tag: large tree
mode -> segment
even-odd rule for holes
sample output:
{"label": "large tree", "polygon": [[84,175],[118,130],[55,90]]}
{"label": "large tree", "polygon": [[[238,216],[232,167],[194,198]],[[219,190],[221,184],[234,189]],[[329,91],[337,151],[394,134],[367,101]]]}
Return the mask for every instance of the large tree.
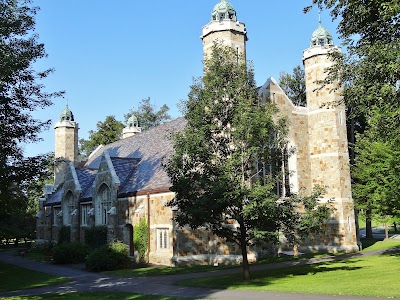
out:
{"label": "large tree", "polygon": [[168,112],[170,108],[166,104],[162,105],[159,109],[153,102],[152,104],[149,96],[148,98],[142,99],[137,109],[132,110],[127,114],[125,116],[126,121],[133,114],[138,119],[140,127],[144,130],[147,130],[153,127],[155,127],[172,119]]}
{"label": "large tree", "polygon": [[89,156],[92,151],[96,149],[100,145],[106,145],[121,139],[122,131],[124,127],[123,123],[115,119],[115,116],[111,115],[112,116],[107,116],[104,122],[99,121],[96,125],[96,131],[90,130],[89,133],[89,137],[87,140],[83,139],[79,140],[80,145],[79,150],[81,155],[85,156]]}
{"label": "large tree", "polygon": [[41,121],[33,118],[31,114],[35,110],[44,108],[52,104],[51,99],[59,93],[46,93],[40,80],[48,76],[51,70],[35,71],[33,67],[36,61],[46,56],[44,45],[38,42],[38,35],[34,33],[36,8],[32,8],[29,1],[6,0],[0,0],[0,144],[0,219],[2,224],[12,228],[15,223],[15,216],[21,212],[26,211],[28,207],[27,194],[30,183],[36,181],[45,172],[44,167],[47,157],[38,156],[28,158],[24,157],[23,144],[40,141],[39,133],[48,127],[51,121]]}
{"label": "large tree", "polygon": [[[280,232],[288,234],[291,241],[302,232],[301,226],[302,216],[296,208],[303,204],[301,197],[281,197],[277,193],[276,185],[280,183],[282,149],[286,147],[286,123],[276,115],[277,110],[273,104],[261,101],[257,91],[252,68],[246,64],[243,58],[238,58],[237,53],[234,49],[216,44],[210,58],[205,61],[205,76],[193,83],[187,100],[183,105],[187,125],[183,132],[176,134],[174,142],[174,153],[165,166],[170,177],[175,197],[170,205],[177,208],[176,220],[180,226],[188,225],[192,228],[206,228],[214,234],[238,245],[242,253],[244,279],[250,279],[249,266],[247,256],[248,247],[256,244],[264,246],[269,243],[277,244]],[[310,212],[315,208],[316,200],[314,204],[306,205],[306,211]],[[268,165],[272,166],[266,169],[255,167]]]}
{"label": "large tree", "polygon": [[302,106],[307,106],[306,96],[305,73],[304,68],[300,66],[296,66],[293,70],[292,74],[287,73],[283,71],[280,74],[279,80],[279,84],[282,89],[295,105]]}
{"label": "large tree", "polygon": [[[391,179],[386,171],[390,167],[389,160],[380,155],[379,147],[384,147],[388,153],[395,153],[400,145],[399,139],[400,133],[399,125],[400,113],[400,22],[400,2],[380,0],[366,2],[354,0],[313,0],[314,5],[325,7],[331,11],[331,17],[339,19],[338,32],[347,50],[345,54],[333,56],[337,63],[329,72],[328,81],[339,79],[344,87],[343,94],[345,103],[349,109],[351,119],[358,119],[363,121],[362,132],[355,141],[355,145],[359,158],[356,157],[353,178],[356,189],[355,197],[357,202],[363,205],[372,201],[369,192],[371,185],[365,183],[364,175],[370,171],[365,161],[373,161],[381,166],[369,175],[374,176],[370,181],[377,183],[383,179],[388,183],[383,186],[387,189],[386,195],[390,190],[393,214],[400,209],[400,196],[394,180]],[[365,209],[366,219],[371,220],[371,212],[379,210]],[[368,148],[372,146],[373,154]],[[400,177],[399,173],[394,177]],[[368,221],[367,230],[370,225]]]}

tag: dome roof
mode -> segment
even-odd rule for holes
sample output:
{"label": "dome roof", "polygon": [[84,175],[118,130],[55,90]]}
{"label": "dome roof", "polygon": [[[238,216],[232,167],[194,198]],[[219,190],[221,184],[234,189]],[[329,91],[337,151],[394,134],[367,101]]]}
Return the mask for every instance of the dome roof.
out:
{"label": "dome roof", "polygon": [[311,39],[311,47],[318,46],[333,45],[333,41],[332,36],[327,29],[324,28],[321,23],[320,23],[318,28],[313,32]]}
{"label": "dome roof", "polygon": [[222,0],[217,4],[216,4],[211,14],[211,17],[212,21],[220,21],[226,19],[228,19],[236,21],[236,12],[231,3],[230,3],[226,0]]}
{"label": "dome roof", "polygon": [[62,112],[60,117],[60,121],[74,121],[74,117],[72,112],[69,110],[68,105],[67,105],[65,109]]}
{"label": "dome roof", "polygon": [[135,127],[139,127],[139,123],[137,117],[133,114],[128,118],[127,122],[127,126],[128,128]]}

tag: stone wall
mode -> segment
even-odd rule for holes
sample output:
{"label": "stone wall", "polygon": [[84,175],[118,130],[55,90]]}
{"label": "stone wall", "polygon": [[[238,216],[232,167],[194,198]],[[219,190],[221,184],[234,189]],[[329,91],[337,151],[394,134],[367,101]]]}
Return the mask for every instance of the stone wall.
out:
{"label": "stone wall", "polygon": [[201,37],[203,41],[203,49],[204,57],[210,56],[214,42],[218,41],[227,46],[231,46],[233,49],[237,49],[238,53],[243,54],[246,58],[246,48],[247,34],[246,29],[244,24],[240,22],[236,22],[232,20],[225,20],[221,22],[219,21],[213,21],[203,27],[203,34]]}

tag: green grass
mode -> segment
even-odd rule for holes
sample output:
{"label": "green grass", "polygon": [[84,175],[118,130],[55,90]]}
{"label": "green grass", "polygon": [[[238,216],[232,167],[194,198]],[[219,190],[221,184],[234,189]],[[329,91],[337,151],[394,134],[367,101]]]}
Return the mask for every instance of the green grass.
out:
{"label": "green grass", "polygon": [[241,274],[217,277],[199,278],[191,280],[180,281],[178,285],[225,289],[231,289],[254,290],[299,293],[321,294],[344,295],[376,296],[379,297],[400,297],[400,286],[398,283],[398,275],[400,272],[400,256],[398,255],[380,255],[356,258],[342,261],[299,266],[255,272],[252,275],[252,280],[248,282],[243,281]]}
{"label": "green grass", "polygon": [[70,281],[68,278],[58,277],[35,271],[28,270],[7,264],[0,263],[0,292],[10,291],[17,290],[33,288],[44,286],[60,284]]}
{"label": "green grass", "polygon": [[386,241],[385,240],[377,239],[370,239],[364,238],[366,239],[361,239],[361,241],[363,245],[363,251],[379,250],[392,249],[390,248],[400,247],[400,239],[390,239]]}
{"label": "green grass", "polygon": [[[175,267],[162,266],[146,267],[140,267],[132,269],[126,269],[111,271],[103,272],[104,274],[112,276],[123,277],[132,277],[136,276],[143,277],[152,276],[175,275],[205,272],[227,269],[236,268],[241,268],[241,265],[221,265],[217,266],[205,265],[199,265],[197,266]],[[270,263],[283,262],[293,260],[299,260],[306,259],[314,257],[321,257],[329,254],[307,254],[300,257],[275,257],[267,258],[263,259],[255,264],[266,264]]]}
{"label": "green grass", "polygon": [[40,295],[27,296],[15,297],[3,298],[1,299],[14,300],[73,300],[77,299],[84,300],[95,300],[99,299],[116,300],[182,300],[188,298],[183,298],[163,296],[146,295],[127,293],[117,292],[85,293],[80,293],[72,292],[70,293],[63,293]]}
{"label": "green grass", "polygon": [[140,276],[144,277],[151,276],[174,275],[181,274],[185,274],[203,272],[232,268],[238,267],[240,266],[220,266],[216,267],[208,265],[198,265],[200,266],[178,267],[159,266],[151,267],[146,267],[130,269],[125,269],[112,271],[102,272],[105,274],[113,276],[124,277]]}

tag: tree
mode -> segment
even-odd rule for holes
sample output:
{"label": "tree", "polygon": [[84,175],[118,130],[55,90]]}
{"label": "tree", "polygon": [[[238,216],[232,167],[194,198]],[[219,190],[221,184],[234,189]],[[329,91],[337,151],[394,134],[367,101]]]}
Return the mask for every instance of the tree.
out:
{"label": "tree", "polygon": [[[271,102],[262,102],[258,94],[252,69],[232,48],[215,44],[210,58],[205,61],[205,76],[195,81],[183,106],[187,125],[183,132],[176,134],[174,141],[174,152],[165,167],[172,183],[171,191],[175,192],[175,198],[168,204],[177,208],[176,221],[181,226],[188,225],[192,228],[205,227],[214,234],[236,244],[240,247],[243,259],[243,275],[246,280],[250,279],[247,251],[249,246],[276,243],[281,232],[295,234],[302,215],[297,208],[302,205],[300,197],[280,197],[276,192],[276,185],[280,182],[282,150],[286,145],[286,121],[276,116],[277,108]],[[274,168],[268,168],[268,172],[255,168],[258,161],[267,162]],[[260,174],[268,173],[265,177]]]}
{"label": "tree", "polygon": [[305,73],[304,69],[300,66],[296,66],[293,70],[293,74],[289,74],[284,71],[280,73],[279,82],[280,87],[282,88],[285,93],[291,100],[295,105],[302,106],[307,106],[306,96]]}
{"label": "tree", "polygon": [[137,110],[132,110],[127,114],[125,116],[126,121],[132,114],[135,115],[139,122],[140,126],[143,130],[147,130],[153,127],[155,127],[170,120],[171,120],[171,116],[168,114],[169,108],[166,104],[162,105],[157,111],[157,106],[151,103],[150,97],[142,99]]}
{"label": "tree", "polygon": [[[370,179],[374,184],[384,179],[390,185],[393,214],[400,205],[400,194],[394,181],[387,177],[398,169],[393,170],[389,173],[385,171],[389,168],[390,159],[385,158],[378,149],[382,147],[393,154],[400,145],[398,137],[400,133],[398,122],[400,115],[400,88],[399,84],[400,72],[400,62],[399,58],[400,46],[400,1],[386,1],[382,0],[365,2],[353,0],[313,0],[314,5],[330,9],[332,18],[340,18],[338,30],[343,43],[347,48],[347,54],[333,55],[336,62],[334,67],[329,70],[328,83],[338,79],[344,87],[343,94],[345,103],[350,110],[350,119],[361,118],[364,123],[362,127],[362,134],[356,135],[355,145],[358,154],[364,157],[355,160],[353,180],[355,186],[357,203],[370,203],[371,197],[375,199],[376,194],[368,194],[369,184],[365,184],[362,173],[369,173],[369,166],[363,162],[367,160],[379,164],[379,169],[370,174],[376,177]],[[371,213],[378,210],[365,209],[368,221],[372,217]],[[371,233],[370,228],[370,223],[367,222],[367,232]],[[374,149],[373,153],[369,153],[369,146]],[[378,211],[386,208],[381,206]],[[306,12],[312,7],[305,8]],[[370,155],[376,156],[374,160]],[[374,203],[381,205],[380,201]],[[366,188],[364,192],[359,191]],[[400,173],[396,173],[398,178]],[[361,168],[365,168],[364,172]]]}
{"label": "tree", "polygon": [[123,123],[115,119],[115,116],[111,115],[112,116],[107,116],[104,122],[99,121],[96,125],[97,130],[95,131],[89,130],[89,136],[88,140],[82,139],[79,140],[80,145],[79,150],[82,155],[87,157],[100,145],[106,145],[119,140],[121,138],[122,132],[124,125]]}
{"label": "tree", "polygon": [[[356,162],[352,173],[356,182],[354,189],[354,195],[358,208],[362,209],[366,215],[367,223],[372,221],[370,219],[374,217],[386,223],[390,220],[400,217],[400,208],[399,204],[400,190],[399,186],[400,182],[399,178],[400,170],[400,150],[398,140],[385,141],[373,139],[367,135],[371,133],[371,130],[366,133],[361,135],[356,146]],[[367,232],[367,237],[372,237],[372,232]]]}
{"label": "tree", "polygon": [[50,74],[53,70],[35,71],[33,66],[36,61],[46,56],[44,45],[38,42],[38,35],[34,34],[35,24],[35,15],[38,9],[31,7],[29,1],[0,0],[0,141],[0,219],[2,223],[2,232],[4,228],[13,229],[16,221],[16,216],[27,211],[28,207],[27,195],[30,184],[38,179],[42,174],[47,172],[44,168],[47,158],[42,156],[24,158],[23,144],[40,141],[39,133],[48,127],[51,121],[41,121],[33,118],[31,112],[52,105],[51,99],[62,93],[48,93],[44,91],[44,85],[38,82]]}

